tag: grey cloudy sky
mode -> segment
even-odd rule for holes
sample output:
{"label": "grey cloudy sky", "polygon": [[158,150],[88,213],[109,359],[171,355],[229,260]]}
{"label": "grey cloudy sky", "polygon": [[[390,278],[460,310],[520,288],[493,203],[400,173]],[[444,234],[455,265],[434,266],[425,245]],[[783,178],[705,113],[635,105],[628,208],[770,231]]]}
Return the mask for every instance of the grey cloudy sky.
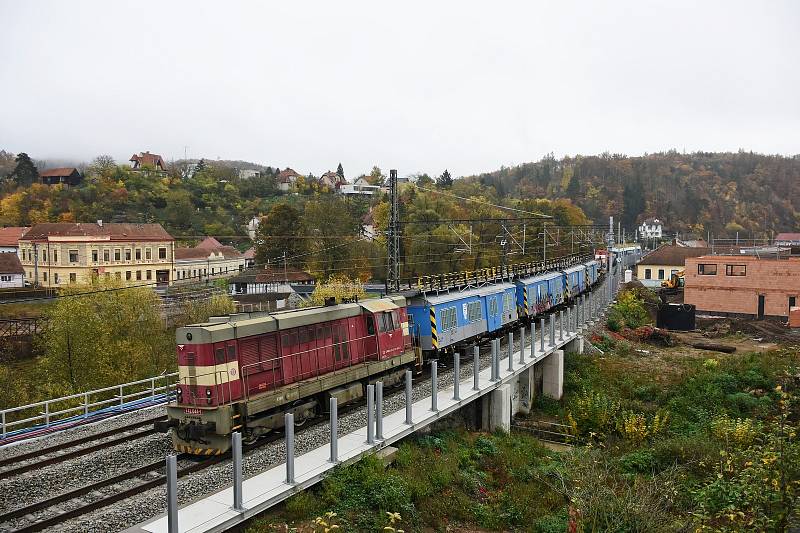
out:
{"label": "grey cloudy sky", "polygon": [[800,1],[782,1],[469,2],[461,1],[346,2],[52,1],[0,0],[0,97],[0,148],[41,157],[91,158],[104,152],[126,161],[134,151],[151,150],[171,159],[182,157],[186,145],[190,157],[242,159],[318,174],[342,162],[348,175],[368,172],[373,164],[405,174],[416,172],[469,174],[538,159],[544,154],[640,153],[664,150],[745,150],[789,154],[800,153]]}

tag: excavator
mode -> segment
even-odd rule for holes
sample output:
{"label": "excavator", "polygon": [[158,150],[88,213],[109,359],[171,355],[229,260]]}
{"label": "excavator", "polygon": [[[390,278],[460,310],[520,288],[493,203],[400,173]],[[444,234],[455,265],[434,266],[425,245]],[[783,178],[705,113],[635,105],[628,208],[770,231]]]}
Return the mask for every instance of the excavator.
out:
{"label": "excavator", "polygon": [[675,272],[673,272],[668,280],[663,281],[661,284],[661,288],[659,291],[659,296],[662,301],[666,303],[666,296],[676,294],[683,290],[685,279],[685,269]]}

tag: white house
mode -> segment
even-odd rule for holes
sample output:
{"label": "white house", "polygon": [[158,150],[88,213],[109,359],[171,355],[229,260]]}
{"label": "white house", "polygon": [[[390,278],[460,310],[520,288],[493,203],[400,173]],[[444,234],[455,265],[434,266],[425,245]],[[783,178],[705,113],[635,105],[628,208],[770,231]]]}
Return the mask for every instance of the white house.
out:
{"label": "white house", "polygon": [[233,276],[243,271],[245,267],[245,256],[234,248],[229,246],[224,246],[211,236],[193,248],[175,248],[175,269],[174,278],[176,282],[196,282],[216,278]]}
{"label": "white house", "polygon": [[253,169],[240,169],[238,173],[239,174],[239,178],[243,180],[252,178],[260,176],[260,171]]}
{"label": "white house", "polygon": [[370,183],[362,177],[360,177],[351,184],[344,184],[339,187],[339,193],[347,195],[370,195],[379,194],[383,190],[381,186],[368,184]]}
{"label": "white house", "polygon": [[12,253],[17,254],[19,249],[19,240],[29,228],[27,227],[5,227],[0,229],[0,253]]}
{"label": "white house", "polygon": [[277,179],[279,189],[283,192],[287,192],[293,189],[296,181],[301,175],[292,169],[288,167],[282,171],[278,174]]}
{"label": "white house", "polygon": [[254,216],[248,223],[246,227],[248,235],[251,240],[254,240],[260,223],[260,219],[258,216]]}
{"label": "white house", "polygon": [[638,227],[639,237],[643,239],[661,238],[663,234],[662,232],[663,222],[656,218],[648,218]]}
{"label": "white house", "polygon": [[20,288],[24,286],[25,276],[25,271],[16,253],[0,253],[0,288]]}

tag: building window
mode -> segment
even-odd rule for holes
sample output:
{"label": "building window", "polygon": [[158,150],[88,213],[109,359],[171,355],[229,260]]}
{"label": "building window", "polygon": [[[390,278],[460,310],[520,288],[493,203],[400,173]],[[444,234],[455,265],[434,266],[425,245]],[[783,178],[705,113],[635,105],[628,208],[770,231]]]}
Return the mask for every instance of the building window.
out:
{"label": "building window", "polygon": [[132,278],[132,272],[130,271],[126,271],[125,275],[125,279],[128,281],[130,281]]}
{"label": "building window", "polygon": [[790,311],[792,309],[790,308],[796,307],[796,297],[794,296],[792,296],[788,298],[789,308]]}
{"label": "building window", "polygon": [[729,263],[726,267],[726,276],[746,276],[746,265],[738,264],[730,265]]}
{"label": "building window", "polygon": [[114,259],[117,263],[118,262],[121,260],[121,250],[119,249],[115,249],[114,252]]}
{"label": "building window", "polygon": [[69,262],[72,263],[77,263],[78,261],[78,250],[69,250]]}
{"label": "building window", "polygon": [[137,270],[136,273],[136,280],[139,281],[142,279],[141,272],[141,270]]}
{"label": "building window", "polygon": [[0,275],[0,281],[5,282],[10,282],[11,280],[11,276],[9,275]]}
{"label": "building window", "polygon": [[106,248],[103,252],[103,261],[107,263],[110,262],[110,251],[107,249]]}
{"label": "building window", "polygon": [[97,250],[92,250],[92,262],[96,263],[99,259],[99,251]]}
{"label": "building window", "polygon": [[46,283],[48,280],[48,274],[47,272],[43,272],[43,279]]}
{"label": "building window", "polygon": [[69,281],[72,285],[72,283],[76,283],[76,273],[70,273],[69,276]]}
{"label": "building window", "polygon": [[698,264],[698,275],[717,275],[717,264]]}
{"label": "building window", "polygon": [[137,248],[136,250],[135,248],[135,258],[137,261],[141,260],[142,255],[141,253],[141,249]]}
{"label": "building window", "polygon": [[127,261],[131,261],[131,249],[125,249],[125,260]]}
{"label": "building window", "polygon": [[42,260],[45,262],[47,262],[47,251],[45,248],[42,252]]}
{"label": "building window", "polygon": [[165,248],[159,248],[158,251],[158,258],[163,260],[167,258],[167,249]]}
{"label": "building window", "polygon": [[152,258],[152,254],[151,247],[150,249],[149,247],[145,249],[145,259],[147,260],[151,260]]}
{"label": "building window", "polygon": [[58,261],[58,251],[59,250],[55,249],[53,251],[53,260],[56,264]]}
{"label": "building window", "polygon": [[54,282],[55,284],[59,284],[59,275],[58,273],[54,273]]}
{"label": "building window", "polygon": [[152,272],[151,270],[147,270],[146,273],[146,278],[147,280],[151,280],[152,278]]}
{"label": "building window", "polygon": [[651,269],[647,268],[649,269],[645,269],[645,279],[651,279],[652,275]]}
{"label": "building window", "polygon": [[27,256],[26,249],[22,249],[22,260],[25,261],[27,260]]}
{"label": "building window", "polygon": [[658,272],[658,278],[659,280],[663,280],[664,279],[665,271],[664,269],[659,269]]}

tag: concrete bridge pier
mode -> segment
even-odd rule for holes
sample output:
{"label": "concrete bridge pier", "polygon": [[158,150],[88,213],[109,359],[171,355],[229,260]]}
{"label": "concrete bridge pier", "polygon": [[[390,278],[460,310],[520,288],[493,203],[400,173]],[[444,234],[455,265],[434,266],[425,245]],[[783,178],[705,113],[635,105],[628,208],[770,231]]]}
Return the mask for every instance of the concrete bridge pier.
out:
{"label": "concrete bridge pier", "polygon": [[563,381],[564,359],[564,350],[556,350],[542,361],[543,369],[543,394],[557,400],[561,399],[563,395]]}
{"label": "concrete bridge pier", "polygon": [[582,335],[578,335],[564,346],[564,352],[571,353],[584,354],[584,339]]}

